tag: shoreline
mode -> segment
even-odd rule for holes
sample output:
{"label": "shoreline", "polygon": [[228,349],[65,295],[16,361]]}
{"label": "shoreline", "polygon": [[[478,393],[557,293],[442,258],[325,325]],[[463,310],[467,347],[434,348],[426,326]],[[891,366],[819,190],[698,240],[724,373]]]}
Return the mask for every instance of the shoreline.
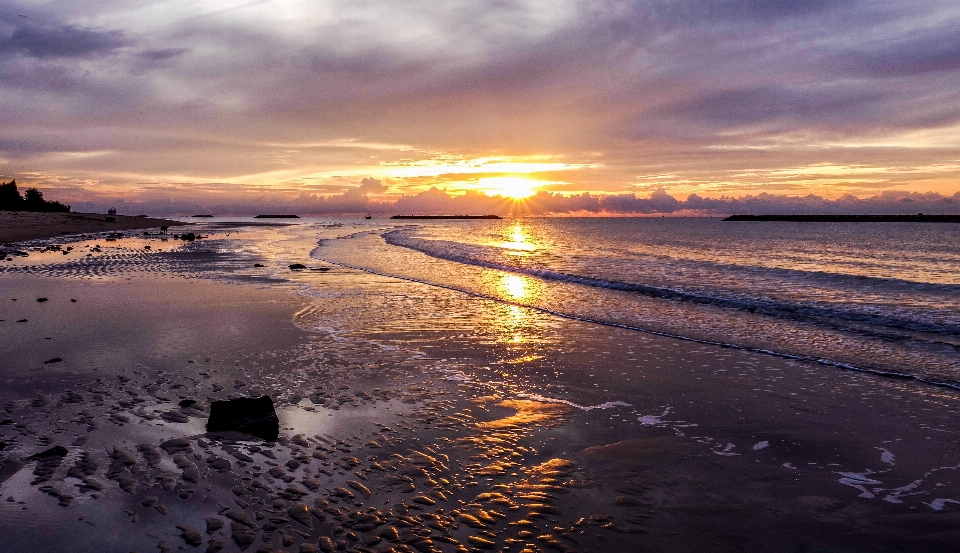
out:
{"label": "shoreline", "polygon": [[[103,214],[85,213],[57,213],[14,211],[0,211],[0,246],[24,241],[87,233],[94,233],[155,228],[162,226],[183,226],[192,224],[180,221],[158,218],[118,215],[108,216]],[[107,217],[111,217],[115,222],[107,222]]]}

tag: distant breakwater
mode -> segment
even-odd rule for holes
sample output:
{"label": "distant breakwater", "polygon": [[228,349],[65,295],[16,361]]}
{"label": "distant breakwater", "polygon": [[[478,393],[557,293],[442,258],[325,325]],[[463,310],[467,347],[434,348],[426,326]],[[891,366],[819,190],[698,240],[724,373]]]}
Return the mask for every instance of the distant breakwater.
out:
{"label": "distant breakwater", "polygon": [[960,215],[931,215],[917,214],[915,215],[733,215],[722,220],[725,221],[777,221],[800,222],[912,222],[935,223],[960,223]]}

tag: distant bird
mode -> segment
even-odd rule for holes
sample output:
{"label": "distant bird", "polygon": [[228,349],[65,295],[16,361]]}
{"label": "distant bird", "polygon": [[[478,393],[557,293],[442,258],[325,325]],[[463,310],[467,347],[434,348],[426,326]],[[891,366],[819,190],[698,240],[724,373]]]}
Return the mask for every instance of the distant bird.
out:
{"label": "distant bird", "polygon": [[19,17],[23,18],[27,18],[27,16],[26,15],[18,14]]}

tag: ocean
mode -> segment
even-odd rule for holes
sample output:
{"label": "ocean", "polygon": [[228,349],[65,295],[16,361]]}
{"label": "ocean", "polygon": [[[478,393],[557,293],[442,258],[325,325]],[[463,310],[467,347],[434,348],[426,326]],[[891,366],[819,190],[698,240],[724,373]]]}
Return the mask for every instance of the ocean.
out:
{"label": "ocean", "polygon": [[590,218],[582,219],[525,219],[490,221],[452,221],[394,224],[367,231],[355,228],[334,240],[323,239],[311,254],[314,259],[447,288],[576,319],[814,361],[837,367],[890,374],[953,386],[960,384],[960,226],[947,224],[734,222],[692,218]]}

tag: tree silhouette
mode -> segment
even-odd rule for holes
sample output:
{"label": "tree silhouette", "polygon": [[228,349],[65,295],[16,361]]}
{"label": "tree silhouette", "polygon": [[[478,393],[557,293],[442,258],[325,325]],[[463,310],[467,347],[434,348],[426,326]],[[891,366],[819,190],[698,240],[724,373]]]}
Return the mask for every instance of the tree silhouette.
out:
{"label": "tree silhouette", "polygon": [[8,183],[0,183],[0,210],[19,211],[48,212],[70,212],[70,206],[61,203],[57,201],[49,201],[44,199],[42,192],[35,188],[27,188],[22,198],[18,191],[15,180]]}

